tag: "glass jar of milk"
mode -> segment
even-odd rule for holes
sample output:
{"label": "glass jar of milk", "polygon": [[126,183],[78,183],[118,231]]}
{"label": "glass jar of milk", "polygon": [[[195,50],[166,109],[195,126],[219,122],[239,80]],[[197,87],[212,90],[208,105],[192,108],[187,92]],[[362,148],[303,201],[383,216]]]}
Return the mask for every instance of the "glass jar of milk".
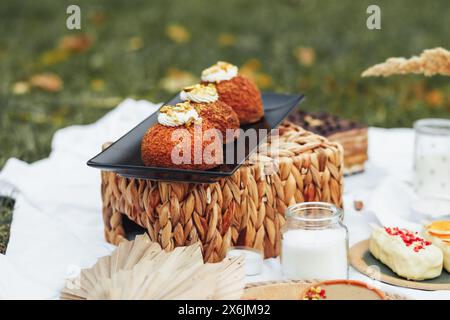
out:
{"label": "glass jar of milk", "polygon": [[306,280],[321,279],[348,279],[348,230],[342,222],[343,215],[343,211],[332,204],[319,202],[306,202],[290,206],[286,211],[286,222],[282,230],[281,264],[284,275],[290,279],[302,279]]}
{"label": "glass jar of milk", "polygon": [[430,198],[450,200],[450,119],[423,119],[415,122],[414,126],[415,132],[415,155],[414,159],[415,181],[415,190],[418,196],[422,198]]}

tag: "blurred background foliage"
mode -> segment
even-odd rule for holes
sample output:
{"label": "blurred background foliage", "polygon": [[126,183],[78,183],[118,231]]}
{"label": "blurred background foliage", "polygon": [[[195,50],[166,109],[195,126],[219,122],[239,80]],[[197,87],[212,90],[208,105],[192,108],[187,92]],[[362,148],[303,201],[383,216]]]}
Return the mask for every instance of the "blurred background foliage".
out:
{"label": "blurred background foliage", "polygon": [[[450,29],[447,22],[450,17],[448,0],[421,1],[417,0],[378,1],[372,0],[281,0],[275,1],[253,0],[153,0],[107,1],[1,0],[0,5],[0,169],[9,157],[15,157],[31,162],[49,154],[52,135],[59,127],[93,122],[118,104],[126,96],[158,102],[170,98],[180,87],[197,81],[201,70],[220,59],[237,64],[243,72],[254,78],[263,90],[306,93],[307,99],[300,108],[326,111],[371,125],[387,127],[410,126],[415,119],[426,117],[450,117],[450,80],[443,77],[399,76],[388,78],[360,78],[362,70],[391,56],[409,56],[419,54],[423,49],[441,46],[449,49]],[[74,2],[81,7],[81,31],[71,31],[66,28],[66,7]],[[367,6],[378,3],[382,12],[382,30],[372,31],[366,28]]]}

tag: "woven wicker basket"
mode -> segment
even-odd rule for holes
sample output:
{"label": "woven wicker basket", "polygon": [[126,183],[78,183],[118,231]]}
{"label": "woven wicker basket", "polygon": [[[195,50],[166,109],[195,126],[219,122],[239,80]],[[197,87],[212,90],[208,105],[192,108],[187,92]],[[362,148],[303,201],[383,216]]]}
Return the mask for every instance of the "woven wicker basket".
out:
{"label": "woven wicker basket", "polygon": [[[284,223],[284,211],[289,205],[306,201],[319,201],[330,202],[342,208],[343,178],[343,151],[340,145],[329,141],[323,137],[311,133],[286,121],[280,128],[280,135],[265,144],[266,150],[252,157],[257,161],[246,163],[232,176],[210,184],[178,183],[126,178],[120,176],[112,172],[102,172],[102,188],[103,210],[106,241],[117,245],[125,236],[122,221],[123,214],[146,229],[153,241],[157,241],[166,251],[178,246],[188,245],[200,240],[203,245],[203,254],[206,262],[216,262],[222,260],[230,246],[239,245],[253,247],[264,251],[266,258],[279,256],[281,227]],[[278,170],[267,173],[267,163],[278,163]]]}

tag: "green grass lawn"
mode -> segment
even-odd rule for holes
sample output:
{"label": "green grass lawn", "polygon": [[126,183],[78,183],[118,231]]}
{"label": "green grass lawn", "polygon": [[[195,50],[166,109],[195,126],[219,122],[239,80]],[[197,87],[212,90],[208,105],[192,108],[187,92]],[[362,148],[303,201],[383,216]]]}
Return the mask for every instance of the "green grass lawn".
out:
{"label": "green grass lawn", "polygon": [[[52,136],[55,130],[73,124],[89,123],[96,120],[126,97],[144,98],[156,102],[170,98],[180,84],[194,82],[201,69],[221,59],[235,63],[257,80],[264,90],[306,93],[307,99],[301,106],[308,110],[324,110],[376,126],[410,126],[415,119],[432,116],[450,118],[450,81],[443,77],[426,78],[421,76],[361,79],[360,74],[364,69],[391,56],[408,56],[420,53],[423,49],[449,45],[450,33],[448,22],[448,0],[421,1],[415,0],[382,1],[320,0],[245,1],[241,0],[101,1],[80,0],[75,2],[81,7],[82,31],[68,31],[65,25],[67,6],[74,1],[1,0],[0,5],[0,142],[0,169],[9,157],[16,157],[30,162],[48,156]],[[29,86],[29,78],[44,72],[54,73],[62,80],[63,88],[55,93]],[[92,42],[82,53],[74,53],[60,45],[63,38],[80,34],[88,36]],[[366,28],[366,6],[374,3],[380,5],[382,12],[382,31],[371,31]],[[11,211],[9,202],[0,218],[0,224],[8,224],[4,212]],[[0,241],[7,238],[0,229]]]}

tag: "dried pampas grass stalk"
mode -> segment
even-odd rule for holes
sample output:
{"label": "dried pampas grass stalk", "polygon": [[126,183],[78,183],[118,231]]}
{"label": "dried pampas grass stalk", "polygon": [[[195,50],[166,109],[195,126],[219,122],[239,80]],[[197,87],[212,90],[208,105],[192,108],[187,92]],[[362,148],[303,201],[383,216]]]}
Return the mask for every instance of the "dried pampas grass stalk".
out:
{"label": "dried pampas grass stalk", "polygon": [[425,76],[442,75],[450,76],[450,52],[442,48],[426,49],[419,57],[414,56],[409,59],[401,58],[403,57],[389,58],[384,62],[371,67],[362,73],[362,77],[377,76],[382,76],[386,77],[391,75],[400,74],[424,74]]}
{"label": "dried pampas grass stalk", "polygon": [[114,252],[109,256],[103,257],[91,268],[82,270],[78,278],[69,280],[61,293],[61,299],[185,299],[239,299],[243,292],[245,275],[243,266],[244,262],[242,257],[235,259],[226,259],[220,263],[210,264],[204,264],[200,244],[176,248],[170,252],[163,251],[159,244],[151,242],[147,234],[136,237],[135,241],[122,241]]}

